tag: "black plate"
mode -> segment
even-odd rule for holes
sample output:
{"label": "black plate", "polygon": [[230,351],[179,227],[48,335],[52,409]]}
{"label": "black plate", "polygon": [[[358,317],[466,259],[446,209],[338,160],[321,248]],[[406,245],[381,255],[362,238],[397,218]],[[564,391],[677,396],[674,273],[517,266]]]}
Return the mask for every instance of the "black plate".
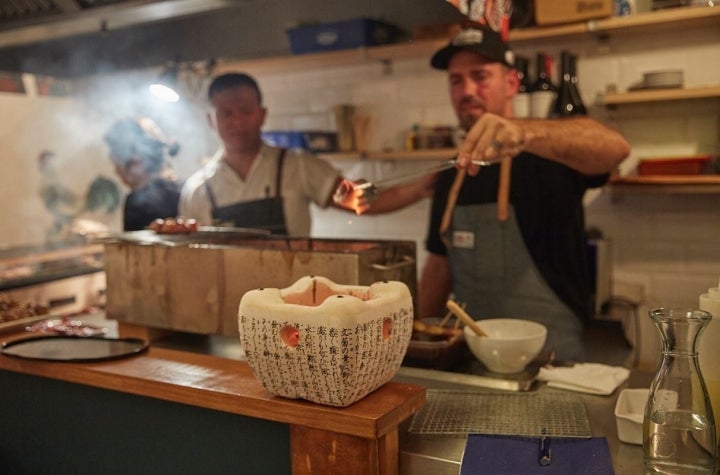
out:
{"label": "black plate", "polygon": [[149,347],[145,340],[134,338],[112,338],[69,336],[65,335],[59,336],[46,335],[17,340],[3,343],[1,352],[5,355],[31,359],[51,361],[83,362],[118,359],[134,355],[144,351]]}

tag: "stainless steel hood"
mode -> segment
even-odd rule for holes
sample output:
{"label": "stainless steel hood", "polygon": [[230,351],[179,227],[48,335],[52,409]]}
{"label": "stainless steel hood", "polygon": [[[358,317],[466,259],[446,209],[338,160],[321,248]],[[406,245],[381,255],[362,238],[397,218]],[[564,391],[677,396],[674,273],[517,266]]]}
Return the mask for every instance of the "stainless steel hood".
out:
{"label": "stainless steel hood", "polygon": [[259,0],[0,0],[0,72],[18,72],[65,78],[77,78],[102,73],[152,68],[177,60],[188,62],[209,60],[228,53],[221,48],[223,35],[217,35],[219,18],[231,24],[244,21]]}
{"label": "stainless steel hood", "polygon": [[18,72],[72,79],[100,74],[159,67],[171,61],[194,62],[225,58],[243,58],[248,59],[289,54],[290,50],[285,30],[301,23],[330,22],[359,17],[377,18],[393,23],[409,33],[416,25],[457,21],[461,14],[446,1],[429,2],[420,9],[415,6],[416,0],[264,0],[0,0],[0,72]]}
{"label": "stainless steel hood", "polygon": [[102,32],[183,17],[230,7],[246,3],[250,0],[157,0],[153,1],[121,0],[12,0],[0,2],[0,48],[49,41],[82,34]]}

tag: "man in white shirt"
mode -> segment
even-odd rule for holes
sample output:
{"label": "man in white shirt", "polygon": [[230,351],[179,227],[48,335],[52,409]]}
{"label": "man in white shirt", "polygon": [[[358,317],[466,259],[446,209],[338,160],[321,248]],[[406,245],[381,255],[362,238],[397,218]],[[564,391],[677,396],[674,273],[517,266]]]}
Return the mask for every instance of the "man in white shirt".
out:
{"label": "man in white shirt", "polygon": [[[311,201],[322,208],[333,206],[354,211],[355,202],[333,201],[333,196],[342,184],[347,189],[353,189],[353,183],[345,179],[328,163],[304,151],[280,149],[262,142],[261,131],[267,112],[262,103],[262,94],[255,80],[247,74],[229,73],[216,77],[209,87],[208,94],[211,110],[208,116],[210,124],[218,134],[224,144],[208,164],[188,178],[182,190],[179,208],[179,214],[197,219],[200,224],[229,224],[234,226],[267,229],[273,233],[295,236],[307,236],[310,232],[311,223],[309,206]],[[402,193],[381,193],[370,212],[375,213],[396,210],[430,194],[432,180],[419,180],[416,186],[405,187]]]}

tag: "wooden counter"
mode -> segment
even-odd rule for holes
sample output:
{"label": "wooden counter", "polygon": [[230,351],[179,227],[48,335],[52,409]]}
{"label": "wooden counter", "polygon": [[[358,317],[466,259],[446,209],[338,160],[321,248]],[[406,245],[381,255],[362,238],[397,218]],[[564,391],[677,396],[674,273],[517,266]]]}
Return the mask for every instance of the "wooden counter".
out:
{"label": "wooden counter", "polygon": [[[422,407],[425,402],[425,388],[418,385],[390,382],[348,408],[337,408],[272,396],[265,391],[246,362],[187,352],[151,347],[146,353],[125,359],[92,363],[65,363],[36,361],[0,355],[0,396],[18,408],[3,407],[3,413],[22,420],[22,411],[39,411],[43,416],[37,419],[61,417],[58,421],[46,421],[50,431],[54,424],[73,424],[72,413],[77,410],[81,414],[83,405],[97,403],[98,398],[107,398],[106,411],[122,413],[128,406],[146,400],[160,401],[210,410],[215,418],[219,414],[242,416],[289,426],[290,465],[285,473],[301,474],[318,473],[398,474],[399,468],[398,425]],[[13,441],[24,434],[12,434],[13,439],[0,439],[0,472],[6,473],[6,461],[22,459],[12,457]],[[24,428],[23,424],[9,422],[13,429],[27,431],[26,436],[42,439],[43,427]],[[56,396],[56,407],[46,407],[52,402],[42,399],[46,385]],[[136,436],[143,437],[144,429],[153,430],[164,422],[159,420],[146,422]],[[87,440],[102,436],[103,428],[90,425]],[[237,460],[238,473],[251,473],[244,461]],[[141,397],[115,402],[118,393]],[[65,394],[72,394],[73,401],[57,400]],[[151,456],[179,456],[169,449],[167,454],[155,454]],[[62,444],[62,440],[46,440],[46,444]],[[256,431],[243,437],[255,438],[261,435]],[[149,416],[159,413],[156,407],[148,411]],[[3,429],[7,429],[8,419],[3,415]],[[84,456],[80,450],[77,454],[78,464]],[[228,446],[224,450],[233,453],[236,447]],[[41,399],[26,404],[25,399]],[[86,392],[75,393],[79,386]],[[126,441],[115,441],[121,447]],[[62,416],[64,412],[70,413],[71,417]],[[191,433],[197,428],[191,427],[187,430]],[[31,388],[37,395],[27,393]],[[277,454],[280,459],[289,455]],[[183,473],[182,466],[176,473]]]}

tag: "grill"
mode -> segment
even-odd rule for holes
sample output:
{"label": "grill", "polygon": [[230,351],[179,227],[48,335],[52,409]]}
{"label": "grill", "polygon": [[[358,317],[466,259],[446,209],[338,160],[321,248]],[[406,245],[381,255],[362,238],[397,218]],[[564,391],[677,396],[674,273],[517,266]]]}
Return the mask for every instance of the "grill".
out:
{"label": "grill", "polygon": [[532,393],[504,393],[484,391],[438,390],[429,389],[426,394],[427,402],[423,409],[415,415],[409,429],[410,433],[421,435],[450,436],[465,436],[472,433],[498,435],[511,435],[533,437],[538,436],[588,438],[592,435],[586,408],[579,395],[560,391],[549,391],[542,394]]}

